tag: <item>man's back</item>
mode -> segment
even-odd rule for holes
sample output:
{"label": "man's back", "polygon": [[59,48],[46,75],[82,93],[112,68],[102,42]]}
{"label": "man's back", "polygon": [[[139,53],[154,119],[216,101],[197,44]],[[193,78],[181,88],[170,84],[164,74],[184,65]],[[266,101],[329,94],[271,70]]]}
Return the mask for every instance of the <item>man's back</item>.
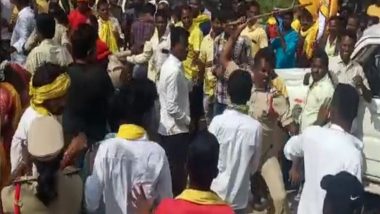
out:
{"label": "man's back", "polygon": [[257,168],[260,157],[261,147],[261,138],[262,128],[259,122],[246,115],[235,110],[226,109],[223,114],[214,118],[208,130],[216,136],[220,144],[219,162],[218,165],[219,173],[212,183],[212,189],[225,200],[230,203],[234,210],[243,209],[247,206],[250,183],[249,179],[250,175],[254,173]]}
{"label": "man's back", "polygon": [[361,180],[362,168],[362,156],[361,151],[363,146],[362,142],[350,134],[346,132],[339,126],[333,124],[325,127],[313,126],[306,129],[302,135],[291,138],[288,142],[285,148],[285,155],[290,156],[303,156],[305,165],[305,183],[301,198],[300,204],[298,210],[299,213],[304,213],[317,214],[322,213],[323,201],[326,193],[320,187],[321,180],[325,175],[332,174],[336,174],[342,171],[346,171],[356,176]]}
{"label": "man's back", "polygon": [[135,140],[127,140],[119,138],[115,138],[104,141],[100,146],[95,159],[93,174],[86,180],[86,198],[87,208],[91,211],[96,209],[102,194],[105,201],[106,213],[133,213],[131,200],[132,188],[137,185],[143,185],[146,194],[148,198],[154,198],[159,200],[168,197],[172,197],[170,173],[168,164],[164,150],[156,143],[150,141],[145,137]]}

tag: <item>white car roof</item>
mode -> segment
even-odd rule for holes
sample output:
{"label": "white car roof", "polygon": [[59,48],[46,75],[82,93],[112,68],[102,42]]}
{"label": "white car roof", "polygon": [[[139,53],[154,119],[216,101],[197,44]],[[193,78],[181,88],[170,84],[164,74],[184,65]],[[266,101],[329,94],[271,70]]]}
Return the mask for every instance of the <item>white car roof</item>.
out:
{"label": "white car roof", "polygon": [[377,24],[370,27],[364,31],[362,36],[357,43],[356,43],[354,52],[352,53],[351,58],[354,59],[360,58],[360,57],[363,53],[364,48],[375,45],[380,45],[380,24]]}

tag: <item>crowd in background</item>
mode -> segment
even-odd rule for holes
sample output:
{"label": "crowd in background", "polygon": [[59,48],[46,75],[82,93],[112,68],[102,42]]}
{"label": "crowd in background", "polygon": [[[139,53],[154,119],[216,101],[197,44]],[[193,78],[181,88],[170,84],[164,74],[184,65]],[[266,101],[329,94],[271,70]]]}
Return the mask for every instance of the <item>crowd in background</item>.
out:
{"label": "crowd in background", "polygon": [[[190,0],[186,3],[136,0],[131,1],[103,0],[1,0],[0,85],[0,114],[1,134],[0,161],[1,213],[134,213],[138,214],[155,213],[250,213],[254,210],[264,210],[268,213],[282,214],[291,213],[287,189],[299,189],[298,214],[353,214],[362,211],[364,202],[362,140],[354,136],[360,125],[357,119],[359,104],[371,102],[372,97],[380,94],[380,62],[371,56],[365,63],[351,59],[355,46],[367,29],[380,29],[380,0],[374,1],[363,14],[357,14],[353,7],[338,4],[338,9],[332,9],[332,1],[313,1],[314,5],[275,10],[267,16],[262,16],[261,4],[257,1],[221,0],[217,7],[206,7],[202,0]],[[307,95],[299,111],[292,110],[286,85],[278,73],[286,69],[306,68],[303,85],[307,86]],[[321,10],[316,14],[308,7],[317,7]],[[372,50],[373,55],[378,56],[380,52],[379,48]]]}

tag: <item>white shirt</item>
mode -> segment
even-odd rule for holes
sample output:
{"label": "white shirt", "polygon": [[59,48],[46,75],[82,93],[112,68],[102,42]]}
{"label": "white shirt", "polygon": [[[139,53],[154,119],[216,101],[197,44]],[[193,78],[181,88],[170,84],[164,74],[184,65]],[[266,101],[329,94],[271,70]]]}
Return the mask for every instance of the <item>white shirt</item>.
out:
{"label": "white shirt", "polygon": [[327,74],[322,79],[317,82],[314,83],[309,87],[306,99],[306,102],[301,114],[301,131],[305,130],[308,127],[312,125],[316,122],[320,108],[325,101],[331,98],[332,98],[335,89],[333,84],[332,81]]}
{"label": "white shirt", "polygon": [[45,63],[49,62],[58,65],[65,67],[71,64],[73,61],[72,57],[69,51],[64,47],[58,44],[57,44],[50,39],[44,39],[38,46],[32,49],[32,50],[27,57],[27,59],[25,65],[26,69],[33,75],[37,69],[39,67]]}
{"label": "white shirt", "polygon": [[153,81],[156,82],[159,76],[159,72],[163,64],[169,56],[170,44],[170,30],[167,30],[164,35],[162,35],[160,39],[156,28],[154,33],[150,40],[145,42],[143,51],[141,54],[129,56],[127,57],[127,61],[134,64],[143,64],[148,62],[148,78]]}
{"label": "white shirt", "polygon": [[298,209],[298,214],[322,214],[324,200],[326,192],[320,187],[320,183],[323,177],[327,175],[334,175],[342,171],[346,171],[356,176],[361,182],[362,176],[362,167],[363,161],[362,152],[363,144],[360,140],[343,130],[340,126],[334,124],[330,124],[324,127],[312,126],[308,128],[300,135],[292,137],[286,144],[284,150],[285,155],[290,161],[300,157],[304,157],[305,177],[305,182]]}
{"label": "white shirt", "polygon": [[37,118],[42,117],[42,115],[37,112],[30,107],[28,107],[23,114],[19,122],[19,123],[12,140],[11,145],[10,157],[11,161],[11,172],[13,173],[15,169],[17,169],[22,160],[22,152],[23,146],[27,146],[27,139],[28,131],[33,120]]}
{"label": "white shirt", "polygon": [[247,207],[250,190],[250,175],[254,174],[258,167],[261,153],[262,127],[260,123],[249,116],[234,110],[226,109],[223,114],[215,117],[212,121],[209,127],[209,131],[215,135],[220,145],[219,158],[218,165],[219,173],[212,183],[211,189],[217,193],[221,198],[230,203],[233,209],[244,209]]}
{"label": "white shirt", "polygon": [[96,211],[99,206],[100,199],[103,197],[106,210],[106,214],[121,214],[134,213],[131,200],[132,189],[138,185],[143,183],[144,191],[148,198],[153,198],[159,201],[164,198],[168,197],[172,197],[172,191],[170,171],[165,152],[158,144],[150,141],[145,137],[134,141],[130,141],[119,138],[112,138],[101,143],[97,152],[94,163],[92,175],[86,180],[85,189],[85,197],[86,207],[89,212]]}
{"label": "white shirt", "polygon": [[160,123],[158,133],[165,136],[169,136],[189,132],[190,116],[189,95],[189,91],[190,83],[186,78],[184,74],[184,70],[181,62],[174,55],[170,55],[163,65],[160,72],[160,77],[158,83],[158,90],[160,105]]}
{"label": "white shirt", "polygon": [[18,17],[13,31],[10,43],[10,45],[16,49],[17,51],[11,54],[11,61],[18,63],[22,65],[23,65],[26,59],[26,55],[23,52],[23,47],[35,27],[35,22],[34,13],[31,7],[25,7],[18,13]]}

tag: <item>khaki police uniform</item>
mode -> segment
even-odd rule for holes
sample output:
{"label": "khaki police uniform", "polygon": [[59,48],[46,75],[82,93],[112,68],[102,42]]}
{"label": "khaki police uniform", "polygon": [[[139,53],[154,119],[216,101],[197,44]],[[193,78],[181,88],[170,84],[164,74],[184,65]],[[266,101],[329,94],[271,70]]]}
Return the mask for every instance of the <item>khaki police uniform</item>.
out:
{"label": "khaki police uniform", "polygon": [[[67,168],[59,173],[58,171],[57,180],[57,198],[47,207],[36,197],[37,177],[26,176],[18,179],[11,185],[4,188],[1,192],[1,196],[3,204],[3,209],[5,213],[14,213],[14,205],[17,204],[20,208],[21,214],[25,213],[28,214],[75,214],[80,213],[82,204],[83,184],[79,174],[79,169]],[[15,199],[15,188],[17,184],[21,185],[20,197],[18,203]]]}
{"label": "khaki police uniform", "polygon": [[[33,177],[27,176],[15,180],[13,184],[2,189],[1,193],[1,197],[3,205],[3,209],[5,213],[13,213],[17,210],[22,214],[76,214],[81,212],[83,188],[83,183],[78,173],[80,170],[70,167],[63,170],[59,170],[56,175],[56,185],[57,194],[56,198],[52,200],[47,207],[36,197],[38,184],[38,176]],[[28,132],[28,142],[27,149],[29,154],[33,160],[37,160],[42,163],[52,161],[63,152],[64,145],[63,130],[61,124],[55,118],[48,116],[34,119]]]}
{"label": "khaki police uniform", "polygon": [[277,91],[273,90],[269,92],[260,91],[253,89],[249,103],[250,110],[249,111],[250,116],[251,116],[260,122],[263,128],[263,138],[261,156],[261,174],[267,185],[273,202],[273,206],[268,213],[277,213],[275,214],[289,213],[289,209],[286,198],[286,194],[280,165],[277,156],[282,150],[284,143],[284,133],[279,124],[284,127],[292,123],[293,121],[287,98]]}

